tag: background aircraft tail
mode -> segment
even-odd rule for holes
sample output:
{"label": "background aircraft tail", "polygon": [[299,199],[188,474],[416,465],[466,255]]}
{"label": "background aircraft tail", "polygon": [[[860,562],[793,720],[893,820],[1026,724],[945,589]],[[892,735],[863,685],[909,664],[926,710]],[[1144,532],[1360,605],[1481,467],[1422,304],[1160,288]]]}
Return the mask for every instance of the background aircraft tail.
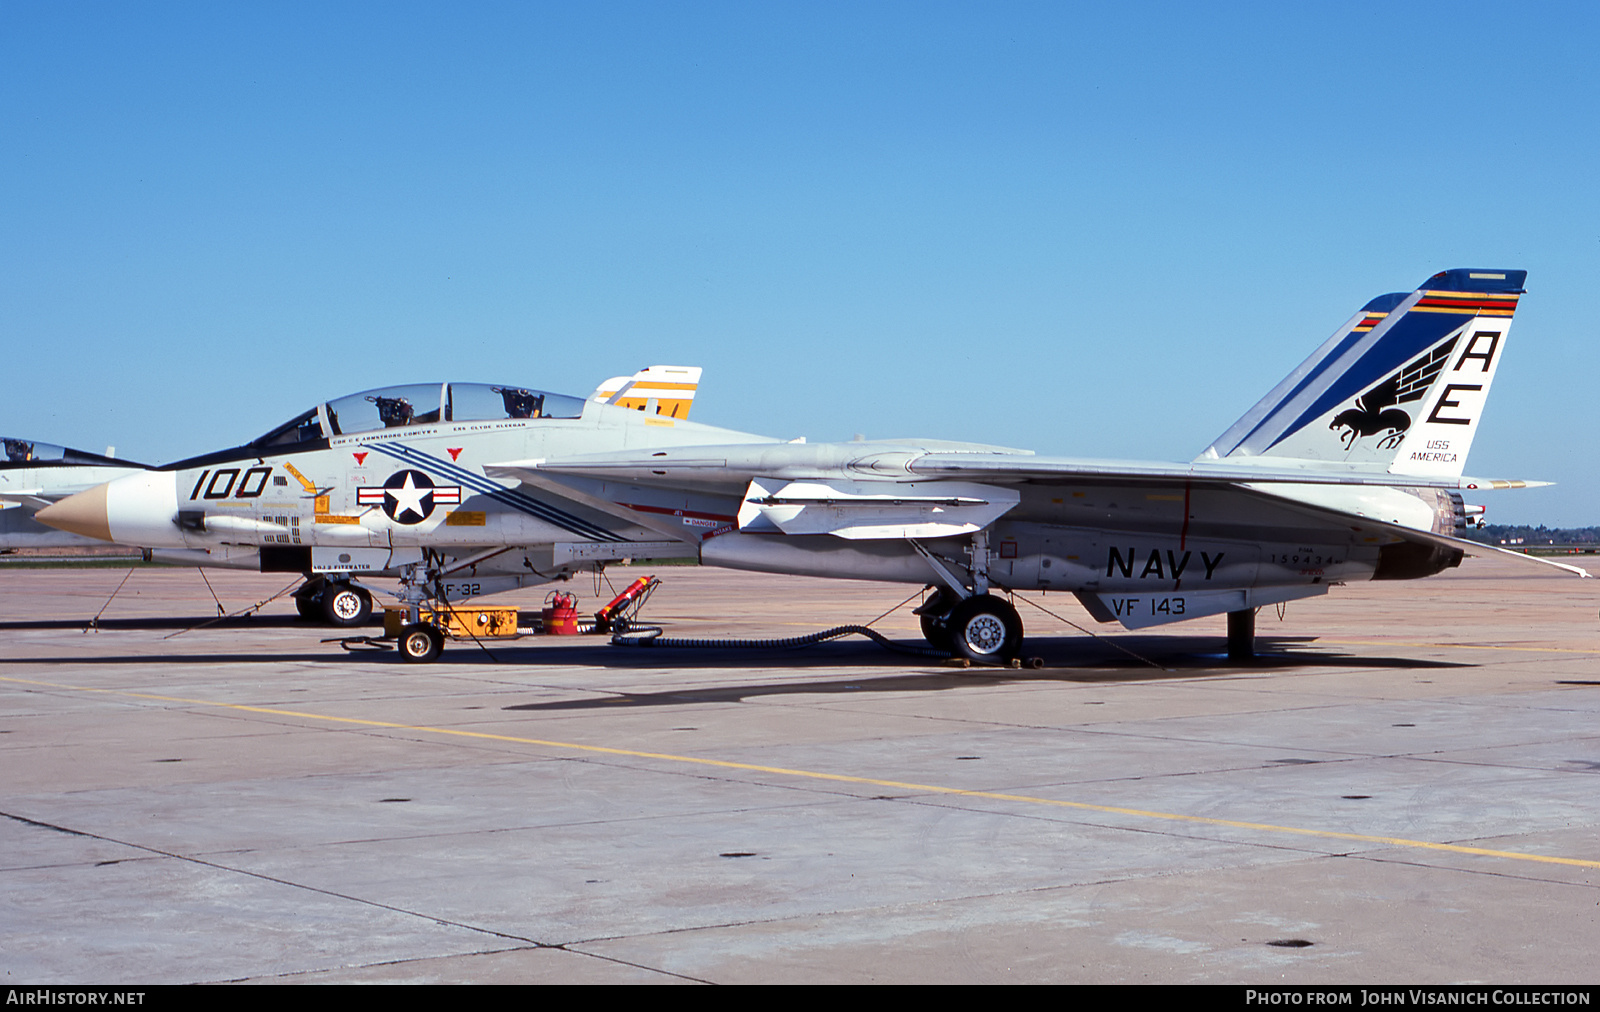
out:
{"label": "background aircraft tail", "polygon": [[1341,465],[1349,469],[1407,475],[1461,476],[1526,278],[1526,271],[1455,269],[1435,275],[1414,292],[1380,296],[1363,308],[1202,454],[1200,459],[1226,458],[1238,464],[1257,457],[1277,468],[1302,461],[1308,468]]}
{"label": "background aircraft tail", "polygon": [[605,381],[590,395],[589,400],[680,419],[688,417],[702,372],[702,367],[692,367],[656,365],[647,367],[630,377],[614,377]]}

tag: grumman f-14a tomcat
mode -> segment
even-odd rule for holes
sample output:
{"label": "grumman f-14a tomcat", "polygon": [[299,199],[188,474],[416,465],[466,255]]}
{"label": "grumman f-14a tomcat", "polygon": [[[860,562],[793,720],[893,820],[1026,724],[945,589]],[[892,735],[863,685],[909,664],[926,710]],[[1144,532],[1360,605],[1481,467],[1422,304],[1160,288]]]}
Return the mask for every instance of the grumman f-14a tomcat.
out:
{"label": "grumman f-14a tomcat", "polygon": [[1494,551],[1455,537],[1466,521],[1461,491],[1539,484],[1463,477],[1464,464],[1503,352],[1526,272],[1464,269],[1440,272],[1414,292],[1382,296],[1369,303],[1194,461],[1177,464],[1035,456],[1031,452],[923,439],[810,444],[786,441],[521,387],[436,382],[372,391],[320,404],[249,444],[117,480],[40,511],[39,520],[70,531],[127,544],[197,549],[236,545],[258,550],[261,568],[332,573],[398,569],[411,616],[399,643],[408,660],[433,659],[443,634],[420,618],[420,604],[452,583],[478,591],[563,577],[622,558],[681,557],[730,568],[930,585],[934,592],[918,612],[930,643],[981,662],[1015,657],[1023,624],[1002,590],[1068,590],[1096,619],[1133,629],[1228,612],[1231,649],[1248,649],[1255,608],[1324,594],[1335,583],[1425,577],[1457,565],[1466,551]]}
{"label": "grumman f-14a tomcat", "polygon": [[[110,448],[104,456],[27,439],[6,437],[0,447],[0,550],[100,546],[105,540],[43,525],[33,517],[37,511],[71,495],[150,467],[114,458]],[[702,371],[699,367],[657,365],[604,381],[589,397],[596,402],[676,419],[688,417]],[[372,604],[368,591],[349,578],[357,570],[369,577],[398,576],[398,572],[368,569],[363,565],[342,565],[322,571],[299,570],[307,579],[292,594],[301,616],[341,626],[361,625],[370,616]],[[174,565],[259,570],[263,568],[262,550],[275,557],[277,543],[269,538],[262,545],[214,542],[201,547],[143,547],[145,560]],[[448,583],[451,599],[483,592],[481,582]],[[496,388],[504,404],[514,405],[526,392],[513,388]],[[505,589],[529,581],[516,577],[499,579],[494,589]]]}

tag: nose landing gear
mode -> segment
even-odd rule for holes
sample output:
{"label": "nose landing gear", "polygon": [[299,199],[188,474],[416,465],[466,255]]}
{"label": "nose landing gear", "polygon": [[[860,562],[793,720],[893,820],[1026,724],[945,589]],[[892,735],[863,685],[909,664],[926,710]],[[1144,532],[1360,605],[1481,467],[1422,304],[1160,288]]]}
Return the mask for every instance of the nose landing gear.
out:
{"label": "nose landing gear", "polygon": [[403,628],[398,638],[399,651],[405,661],[415,663],[428,663],[438,658],[442,651],[444,643],[444,636],[436,627],[428,624],[412,624]]}

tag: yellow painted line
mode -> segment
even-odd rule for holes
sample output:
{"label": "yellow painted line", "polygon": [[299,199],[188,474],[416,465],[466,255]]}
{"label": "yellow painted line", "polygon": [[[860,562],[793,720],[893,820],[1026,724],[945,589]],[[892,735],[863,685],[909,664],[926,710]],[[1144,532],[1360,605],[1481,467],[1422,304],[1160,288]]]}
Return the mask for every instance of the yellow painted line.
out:
{"label": "yellow painted line", "polygon": [[863,785],[922,793],[1011,802],[1159,820],[1355,842],[1586,868],[1600,869],[1600,860],[1569,858],[1392,837],[1278,825],[1104,805],[1006,793],[966,789],[739,762],[463,730],[330,715],[274,708],[74,685],[0,676],[0,682],[215,708],[341,724],[537,746],[578,752],[655,760],[840,783]]}
{"label": "yellow painted line", "polygon": [[1320,638],[1316,642],[1321,643],[1348,645],[1379,646],[1399,646],[1446,649],[1489,650],[1520,652],[1541,652],[1592,655],[1600,654],[1600,648],[1566,648],[1458,643],[1417,642],[1386,640],[1373,641]]}

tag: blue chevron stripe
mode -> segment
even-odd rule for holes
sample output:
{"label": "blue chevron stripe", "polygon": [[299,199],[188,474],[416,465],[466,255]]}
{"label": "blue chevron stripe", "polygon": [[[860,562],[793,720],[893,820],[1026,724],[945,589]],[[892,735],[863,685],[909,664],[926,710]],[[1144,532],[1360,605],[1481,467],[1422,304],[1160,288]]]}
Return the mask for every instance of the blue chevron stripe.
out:
{"label": "blue chevron stripe", "polygon": [[[1366,337],[1366,333],[1351,333],[1343,338],[1340,344],[1311,369],[1301,381],[1275,404],[1250,431],[1236,441],[1235,446],[1242,445],[1278,419],[1301,393],[1318,381],[1357,343]],[[1279,436],[1280,441],[1287,433]]]}
{"label": "blue chevron stripe", "polygon": [[1464,327],[1468,321],[1458,316],[1446,316],[1408,311],[1391,325],[1381,338],[1331,382],[1327,389],[1292,423],[1274,439],[1268,450],[1325,415],[1344,401],[1352,399],[1425,351],[1435,346],[1456,330]]}
{"label": "blue chevron stripe", "polygon": [[504,487],[481,475],[403,444],[380,444],[373,447],[405,463],[434,470],[504,505],[528,514],[585,538],[598,541],[619,542],[626,539],[612,532],[541,501]]}
{"label": "blue chevron stripe", "polygon": [[406,464],[436,472],[501,504],[532,516],[586,539],[605,542],[623,542],[627,538],[524,494],[504,487],[483,476],[460,466],[399,443],[363,444],[364,448],[376,451]]}
{"label": "blue chevron stripe", "polygon": [[612,542],[627,540],[612,532],[559,509],[549,504],[504,487],[483,476],[450,462],[429,455],[403,444],[387,444],[377,448],[394,451],[387,454],[415,466],[430,468],[504,505],[536,517],[570,532],[592,540]]}

